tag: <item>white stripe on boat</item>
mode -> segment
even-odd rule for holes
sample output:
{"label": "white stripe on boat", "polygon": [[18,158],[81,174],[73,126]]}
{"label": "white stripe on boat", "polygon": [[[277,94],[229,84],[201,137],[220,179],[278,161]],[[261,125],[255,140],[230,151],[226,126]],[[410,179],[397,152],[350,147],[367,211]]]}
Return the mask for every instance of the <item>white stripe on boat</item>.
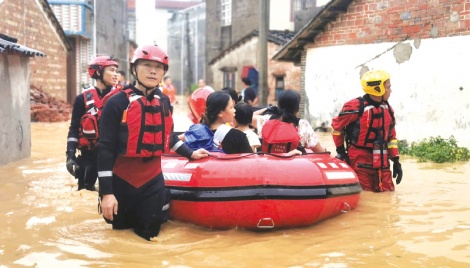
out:
{"label": "white stripe on boat", "polygon": [[349,166],[345,163],[340,163],[340,165],[344,168],[349,168]]}
{"label": "white stripe on boat", "polygon": [[189,163],[185,165],[185,169],[194,169],[198,167],[199,163]]}
{"label": "white stripe on boat", "polygon": [[340,168],[334,163],[329,163],[329,165],[333,168]]}
{"label": "white stripe on boat", "polygon": [[323,163],[317,163],[319,167],[323,168],[327,168],[327,166]]}
{"label": "white stripe on boat", "polygon": [[165,180],[172,181],[186,181],[184,182],[190,181],[192,174],[182,173],[163,173],[164,177]]}
{"label": "white stripe on boat", "polygon": [[342,179],[351,179],[355,178],[355,174],[354,173],[349,171],[347,172],[339,172],[333,171],[335,172],[325,172],[326,177],[331,180]]}

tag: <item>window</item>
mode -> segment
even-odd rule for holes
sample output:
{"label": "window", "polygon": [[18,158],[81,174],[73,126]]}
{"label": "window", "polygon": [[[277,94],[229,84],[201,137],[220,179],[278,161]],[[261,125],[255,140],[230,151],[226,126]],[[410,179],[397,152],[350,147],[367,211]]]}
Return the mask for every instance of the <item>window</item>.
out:
{"label": "window", "polygon": [[228,87],[234,89],[235,89],[234,84],[235,86],[235,72],[229,71],[224,71],[223,74],[224,80],[224,84],[223,82],[224,87]]}
{"label": "window", "polygon": [[291,18],[294,18],[295,15],[298,11],[305,10],[307,9],[316,7],[316,0],[291,0],[292,5],[291,12]]}
{"label": "window", "polygon": [[230,0],[221,0],[221,25],[224,26],[230,26],[231,24],[231,13],[232,1]]}
{"label": "window", "polygon": [[276,81],[275,88],[276,88],[275,97],[276,101],[278,98],[280,93],[284,90],[285,86],[284,81],[284,76],[277,76],[275,77]]}

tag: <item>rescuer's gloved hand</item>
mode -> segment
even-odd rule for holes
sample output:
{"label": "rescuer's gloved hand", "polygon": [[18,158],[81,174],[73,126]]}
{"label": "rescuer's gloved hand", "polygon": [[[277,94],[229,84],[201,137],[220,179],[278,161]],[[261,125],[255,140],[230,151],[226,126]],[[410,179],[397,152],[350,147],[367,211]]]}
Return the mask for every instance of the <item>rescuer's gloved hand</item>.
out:
{"label": "rescuer's gloved hand", "polygon": [[399,162],[399,157],[394,157],[396,158],[392,158],[393,164],[393,178],[396,178],[396,183],[397,185],[400,184],[401,181],[403,176],[403,172],[401,166],[401,165]]}
{"label": "rescuer's gloved hand", "polygon": [[75,155],[75,150],[67,150],[66,155],[67,156],[66,163],[66,167],[68,171],[71,175],[75,177],[75,172],[79,167],[77,163],[77,159]]}
{"label": "rescuer's gloved hand", "polygon": [[338,146],[336,149],[337,154],[336,157],[337,158],[341,160],[346,162],[346,163],[350,164],[350,160],[348,155],[345,149],[344,145],[340,145],[342,146]]}

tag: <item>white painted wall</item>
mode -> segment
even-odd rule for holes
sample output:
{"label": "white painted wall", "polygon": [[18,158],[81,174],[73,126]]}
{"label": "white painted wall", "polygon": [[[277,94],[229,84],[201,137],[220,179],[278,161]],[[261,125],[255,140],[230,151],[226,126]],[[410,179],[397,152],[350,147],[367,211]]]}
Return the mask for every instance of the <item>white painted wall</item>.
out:
{"label": "white painted wall", "polygon": [[279,31],[287,30],[294,31],[294,22],[290,19],[291,7],[291,1],[281,0],[271,0],[270,3],[269,26],[269,30],[281,30]]}
{"label": "white painted wall", "polygon": [[314,127],[324,122],[329,126],[332,118],[337,115],[344,102],[364,94],[360,84],[361,63],[372,69],[383,69],[391,73],[392,92],[389,101],[394,109],[397,122],[397,133],[398,139],[405,139],[411,142],[439,135],[444,138],[449,138],[451,134],[457,139],[459,146],[470,147],[470,54],[467,47],[470,42],[470,36],[460,36],[443,38],[421,40],[420,45],[416,47],[412,41],[404,41],[412,46],[412,53],[408,61],[399,64],[396,60],[393,47],[396,43],[390,43],[325,47],[308,49],[306,65],[305,86],[310,105],[308,110]]}
{"label": "white painted wall", "polygon": [[168,42],[168,30],[167,32],[168,11],[160,9],[155,9],[155,0],[137,0],[136,3],[136,41],[138,45],[151,44],[157,44],[163,49],[167,52]]}

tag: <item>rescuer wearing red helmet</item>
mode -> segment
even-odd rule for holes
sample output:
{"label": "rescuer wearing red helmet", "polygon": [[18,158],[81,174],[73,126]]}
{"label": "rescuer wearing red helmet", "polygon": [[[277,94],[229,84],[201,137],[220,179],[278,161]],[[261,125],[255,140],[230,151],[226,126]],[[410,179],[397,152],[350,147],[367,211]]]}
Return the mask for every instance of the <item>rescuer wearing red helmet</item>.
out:
{"label": "rescuer wearing red helmet", "polygon": [[173,124],[169,98],[162,93],[158,87],[169,67],[169,60],[167,55],[162,49],[155,45],[145,45],[137,48],[130,65],[130,70],[136,81],[135,85],[128,85],[108,99],[103,109],[100,122],[100,134],[98,160],[98,165],[100,209],[106,222],[112,225],[113,229],[124,229],[133,228],[136,234],[148,240],[158,235],[161,224],[167,220],[169,207],[170,193],[165,188],[161,165],[161,154],[169,152],[170,148],[179,154],[191,159],[198,159],[208,156],[208,152],[203,149],[194,151],[186,145],[172,132]]}
{"label": "rescuer wearing red helmet", "polygon": [[[378,192],[395,190],[391,173],[389,159],[393,161],[393,178],[396,178],[396,184],[400,183],[402,179],[403,173],[399,159],[399,154],[396,136],[394,111],[388,102],[391,92],[390,74],[382,70],[373,70],[365,73],[361,79],[362,88],[366,94],[362,97],[350,100],[344,104],[338,116],[332,119],[333,137],[336,146],[337,158],[346,161],[356,172],[362,187],[365,190]],[[346,148],[344,144],[346,140]]]}
{"label": "rescuer wearing red helmet", "polygon": [[[85,189],[92,191],[95,190],[95,185],[97,178],[97,155],[96,144],[99,136],[98,125],[99,115],[102,108],[102,100],[105,95],[110,92],[111,88],[117,84],[117,74],[118,64],[115,60],[108,56],[98,56],[88,66],[88,73],[91,78],[96,80],[96,86],[85,89],[82,94],[77,96],[74,103],[67,140],[67,149],[66,154],[67,158],[66,165],[68,171],[78,179],[78,190]],[[80,150],[80,156],[76,157],[76,149]]]}

